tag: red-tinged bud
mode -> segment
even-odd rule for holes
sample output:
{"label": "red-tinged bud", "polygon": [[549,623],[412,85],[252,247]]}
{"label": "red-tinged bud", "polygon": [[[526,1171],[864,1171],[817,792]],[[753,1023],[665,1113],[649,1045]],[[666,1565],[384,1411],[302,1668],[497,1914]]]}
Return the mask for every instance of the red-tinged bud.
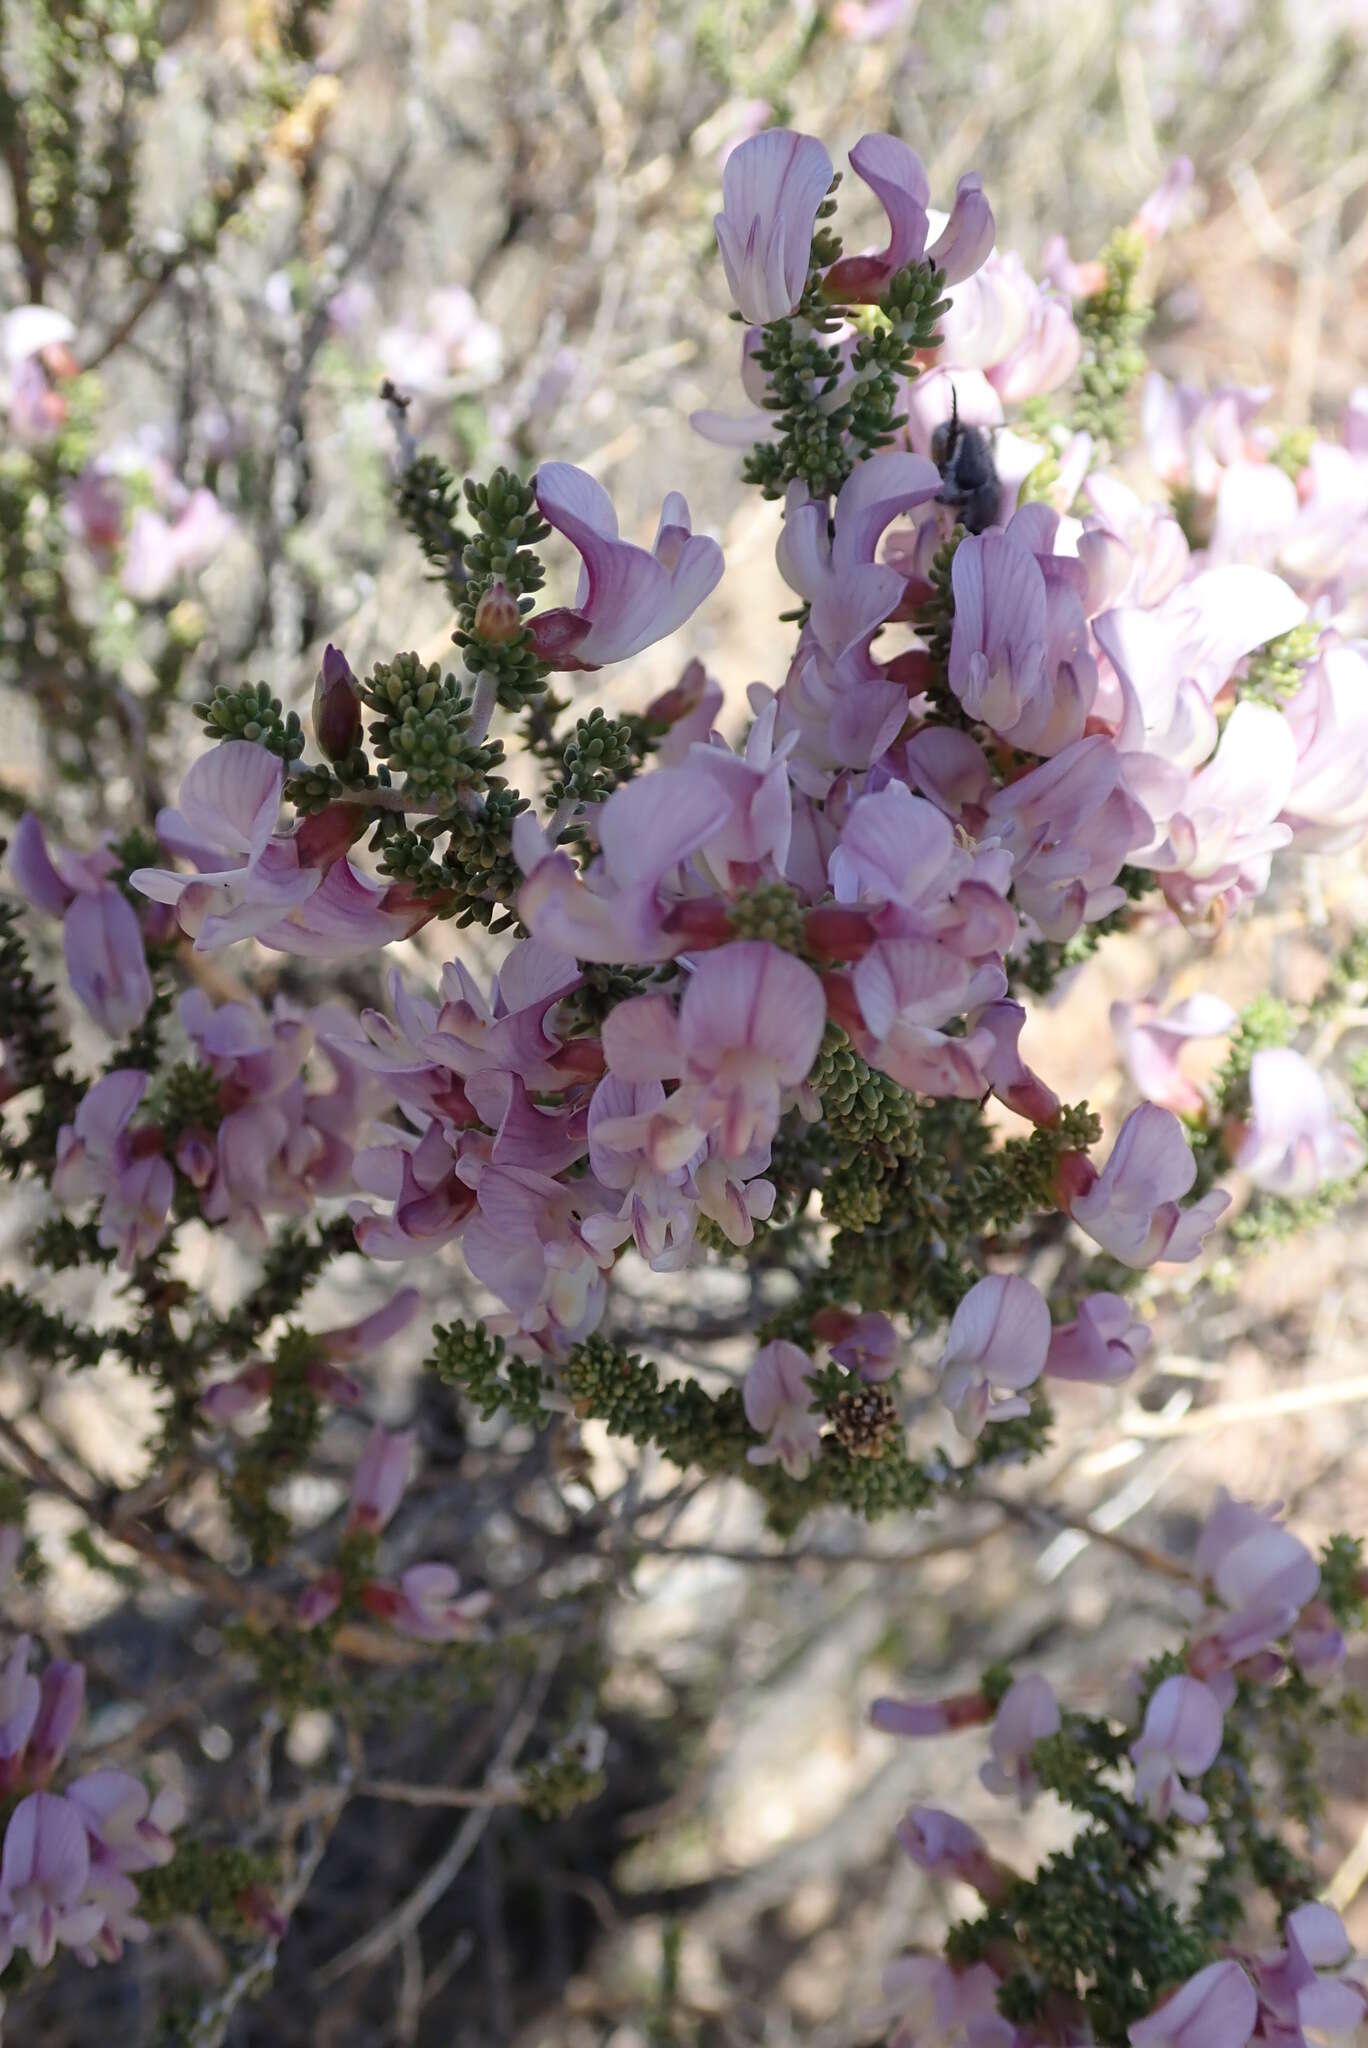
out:
{"label": "red-tinged bud", "polygon": [[295,1617],[299,1627],[306,1630],[314,1628],[331,1616],[340,1605],[343,1589],[341,1571],[333,1570],[326,1573],[302,1592],[295,1603]]}
{"label": "red-tinged bud", "polygon": [[707,684],[707,674],[702,662],[696,659],[690,662],[677,682],[647,705],[643,715],[648,724],[668,727],[675,724],[695,710],[702,700]]}
{"label": "red-tinged bud", "polygon": [[1070,1210],[1074,1202],[1091,1190],[1098,1178],[1097,1170],[1084,1152],[1066,1152],[1059,1157],[1055,1172],[1055,1206],[1066,1212]]}
{"label": "red-tinged bud", "polygon": [[470,1101],[461,1082],[453,1080],[450,1086],[433,1098],[432,1107],[447,1121],[459,1128],[467,1128],[480,1122],[478,1113]]}
{"label": "red-tinged bud", "polygon": [[587,1080],[600,1078],[607,1067],[601,1039],[586,1037],[571,1040],[564,1044],[551,1063],[557,1072],[567,1079]]}
{"label": "red-tinged bud", "polygon": [[811,1326],[814,1337],[829,1345],[843,1341],[855,1327],[857,1318],[853,1311],[840,1307],[830,1306],[821,1309],[814,1315]]}
{"label": "red-tinged bud", "polygon": [[364,831],[367,823],[366,812],[361,804],[339,801],[328,805],[301,821],[293,838],[300,867],[326,869],[343,856]]}
{"label": "red-tinged bud", "polygon": [[55,342],[40,350],[40,360],[48,375],[57,380],[71,379],[79,374],[80,365],[68,344]]}
{"label": "red-tinged bud", "polygon": [[476,606],[473,623],[475,635],[487,642],[497,645],[507,644],[519,638],[523,631],[523,617],[516,599],[502,581],[495,581],[481,596]]}
{"label": "red-tinged bud", "polygon": [[140,1159],[163,1155],[165,1147],[163,1133],[156,1126],[144,1126],[126,1133],[126,1141],[129,1159]]}
{"label": "red-tinged bud", "polygon": [[852,1036],[862,1036],[864,1032],[863,1018],[853,986],[846,975],[826,974],[822,976],[829,1020]]}
{"label": "red-tinged bud", "polygon": [[320,749],[327,759],[335,763],[345,761],[355,749],[361,738],[362,715],[359,685],[343,653],[330,643],[325,649],[315,685],[312,712],[315,733]]}
{"label": "red-tinged bud", "polygon": [[398,1613],[402,1604],[402,1598],[398,1588],[377,1580],[365,1582],[360,1592],[360,1602],[367,1611],[378,1619],[389,1621]]}
{"label": "red-tinged bud", "polygon": [[217,1162],[216,1149],[211,1135],[199,1126],[183,1128],[176,1138],[174,1155],[175,1163],[180,1172],[197,1188],[204,1188],[213,1176]]}
{"label": "red-tinged bud", "polygon": [[308,1386],[321,1399],[346,1407],[356,1406],[364,1396],[361,1384],[352,1376],[327,1360],[315,1360],[306,1367],[305,1376]]}
{"label": "red-tinged bud", "polygon": [[810,950],[822,958],[850,962],[860,960],[876,941],[877,930],[870,913],[856,908],[837,905],[824,905],[807,912],[804,924],[805,937]]}
{"label": "red-tinged bud", "polygon": [[884,673],[887,680],[903,685],[911,696],[929,689],[936,678],[936,666],[929,652],[923,649],[908,649],[885,665]]}
{"label": "red-tinged bud", "polygon": [[254,1884],[238,1894],[234,1902],[238,1915],[255,1931],[274,1942],[282,1941],[289,1927],[288,1918],[273,1895],[264,1885]]}
{"label": "red-tinged bud", "polygon": [[670,937],[679,939],[689,950],[701,950],[726,943],[735,936],[735,928],[725,902],[715,898],[685,899],[675,905],[663,920],[663,928]]}
{"label": "red-tinged bud", "polygon": [[914,1737],[930,1736],[987,1723],[993,1719],[993,1706],[982,1692],[949,1696],[938,1701],[920,1702],[886,1697],[877,1699],[871,1705],[869,1717],[872,1726],[885,1733]]}

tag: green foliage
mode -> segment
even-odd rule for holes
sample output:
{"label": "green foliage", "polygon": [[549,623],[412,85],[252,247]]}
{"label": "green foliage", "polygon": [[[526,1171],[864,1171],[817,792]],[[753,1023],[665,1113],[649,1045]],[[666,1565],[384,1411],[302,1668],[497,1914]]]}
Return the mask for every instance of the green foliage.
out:
{"label": "green foliage", "polygon": [[1105,440],[1116,451],[1127,439],[1127,399],[1147,368],[1140,342],[1151,313],[1139,283],[1145,244],[1129,229],[1115,232],[1101,253],[1106,277],[1100,289],[1075,307],[1075,317],[1084,345],[1078,377],[1079,395],[1073,408],[1072,426]]}
{"label": "green foliage", "polygon": [[1309,619],[1268,642],[1249,657],[1244,677],[1237,685],[1239,700],[1280,705],[1296,694],[1305,679],[1306,670],[1317,658],[1321,629]]}
{"label": "green foliage", "polygon": [[235,738],[261,744],[287,764],[293,763],[303,753],[306,741],[297,712],[285,713],[282,704],[264,683],[220,686],[209,701],[193,706],[211,742]]}

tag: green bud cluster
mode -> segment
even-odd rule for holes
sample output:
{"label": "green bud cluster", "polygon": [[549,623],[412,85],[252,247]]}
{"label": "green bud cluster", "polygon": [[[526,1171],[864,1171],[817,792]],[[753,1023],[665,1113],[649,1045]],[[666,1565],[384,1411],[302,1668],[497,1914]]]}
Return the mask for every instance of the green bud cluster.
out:
{"label": "green bud cluster", "polygon": [[1140,289],[1139,277],[1144,255],[1144,241],[1131,229],[1122,229],[1111,237],[1100,256],[1106,272],[1104,285],[1075,308],[1075,319],[1084,344],[1079,374],[1080,395],[1074,407],[1072,426],[1107,441],[1115,451],[1126,441],[1126,401],[1147,367],[1140,344],[1151,310]]}
{"label": "green bud cluster", "polygon": [[99,1333],[46,1308],[11,1283],[0,1283],[0,1345],[12,1348],[40,1365],[63,1359],[78,1370],[96,1365],[109,1347]]}
{"label": "green bud cluster", "polygon": [[477,532],[466,544],[462,558],[465,580],[458,601],[458,621],[453,637],[472,676],[493,678],[500,707],[517,713],[539,697],[545,689],[547,669],[524,631],[512,637],[490,637],[479,630],[480,601],[494,585],[501,585],[522,614],[529,613],[546,575],[534,549],[551,531],[538,511],[532,486],[510,471],[498,468],[484,484],[467,479],[464,488],[465,505]]}
{"label": "green bud cluster", "polygon": [[297,712],[285,713],[281,702],[265,683],[218,686],[211,699],[193,707],[208,737],[215,742],[230,739],[251,741],[265,747],[289,765],[305,751],[306,739]]}
{"label": "green bud cluster", "polygon": [[828,1024],[809,1082],[821,1100],[824,1118],[838,1145],[857,1151],[875,1145],[900,1158],[913,1156],[919,1148],[916,1096],[870,1065],[854,1049],[847,1035],[837,1026]]}
{"label": "green bud cluster", "polygon": [[564,1819],[599,1796],[608,1781],[602,1768],[592,1768],[582,1745],[571,1737],[545,1758],[524,1768],[520,1775],[520,1784],[526,1804],[538,1818],[547,1821]]}
{"label": "green bud cluster", "polygon": [[501,742],[484,740],[473,743],[466,737],[471,720],[471,697],[459,679],[436,664],[424,665],[416,654],[408,653],[377,664],[361,689],[362,702],[378,716],[368,730],[372,749],[391,771],[404,773],[403,793],[421,804],[437,799],[447,803],[461,790],[484,785],[504,754]]}
{"label": "green bud cluster", "polygon": [[1321,629],[1309,619],[1266,643],[1249,657],[1244,676],[1236,686],[1239,701],[1253,701],[1278,705],[1284,703],[1301,688],[1307,669],[1317,658]]}
{"label": "green bud cluster", "polygon": [[937,321],[949,310],[944,273],[925,262],[916,262],[895,274],[888,282],[872,321],[860,332],[851,355],[852,385],[841,409],[841,419],[860,460],[891,444],[908,416],[896,409],[905,384],[918,374],[917,355],[940,345]]}
{"label": "green bud cluster", "polygon": [[268,1855],[187,1835],[177,1840],[175,1857],[167,1864],[138,1874],[138,1911],[155,1925],[188,1913],[204,1917],[217,1931],[238,1936],[257,1931],[243,1913],[243,1903],[255,1892],[271,1886],[278,1876],[273,1859]]}
{"label": "green bud cluster", "polygon": [[[384,839],[380,864],[383,873],[412,883],[420,892],[440,898],[439,916],[454,920],[459,929],[476,922],[497,933],[514,923],[514,913],[505,907],[515,899],[523,878],[512,852],[512,827],[517,814],[528,808],[526,799],[496,778],[475,808],[456,807],[431,828],[390,832]],[[444,831],[449,839],[440,860],[432,850],[432,836]]]}
{"label": "green bud cluster", "polygon": [[560,1013],[566,1036],[597,1035],[605,1018],[617,1004],[641,992],[647,987],[656,971],[653,967],[622,966],[605,963],[586,962],[581,964],[582,982],[562,1002]]}
{"label": "green bud cluster", "polygon": [[1314,427],[1286,428],[1269,454],[1269,461],[1284,472],[1294,482],[1307,466],[1317,437]]}
{"label": "green bud cluster", "polygon": [[597,707],[578,721],[562,748],[560,769],[547,786],[547,802],[554,807],[567,800],[592,805],[600,803],[638,770],[649,744],[642,719],[630,717],[615,718]]}
{"label": "green bud cluster", "polygon": [[458,522],[462,499],[461,479],[434,455],[420,454],[403,469],[396,486],[396,504],[403,522],[416,539],[425,558],[446,584],[454,602],[461,601],[466,579],[463,557],[470,535]]}
{"label": "green bud cluster", "polygon": [[274,1355],[266,1425],[239,1448],[234,1469],[227,1481],[228,1504],[235,1524],[250,1546],[254,1563],[271,1563],[291,1533],[290,1518],[273,1502],[273,1491],[302,1468],[317,1440],[322,1424],[322,1406],[304,1376],[318,1346],[309,1334],[292,1326],[283,1335]]}
{"label": "green bud cluster", "polygon": [[21,1089],[40,1082],[40,1099],[21,1135],[11,1138],[0,1126],[0,1170],[13,1176],[23,1168],[49,1166],[54,1156],[58,1129],[73,1118],[84,1090],[61,1063],[70,1047],[57,1022],[57,1008],[52,988],[38,978],[30,963],[27,946],[19,927],[17,906],[0,901],[0,1015],[4,1020],[0,1046],[10,1079]]}
{"label": "green bud cluster", "polygon": [[1056,1171],[1064,1153],[1088,1151],[1101,1137],[1101,1121],[1085,1104],[1063,1107],[1054,1123],[1034,1130],[1028,1137],[1009,1140],[988,1154],[969,1175],[957,1205],[968,1226],[979,1231],[1009,1226],[1034,1213],[1046,1212],[1055,1206]]}
{"label": "green bud cluster", "polygon": [[442,1382],[463,1392],[484,1422],[503,1412],[516,1422],[541,1426],[549,1419],[543,1398],[547,1382],[540,1366],[509,1354],[501,1338],[491,1335],[482,1325],[459,1322],[434,1329],[434,1347],[425,1364]]}
{"label": "green bud cluster", "polygon": [[768,941],[795,955],[807,957],[805,914],[802,902],[792,885],[782,881],[774,881],[738,891],[728,902],[728,914],[738,939]]}

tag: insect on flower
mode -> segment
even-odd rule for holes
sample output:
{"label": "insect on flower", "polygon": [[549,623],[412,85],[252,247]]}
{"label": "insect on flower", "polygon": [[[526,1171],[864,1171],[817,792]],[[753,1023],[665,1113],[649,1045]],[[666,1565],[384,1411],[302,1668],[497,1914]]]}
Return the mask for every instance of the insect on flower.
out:
{"label": "insect on flower", "polygon": [[953,508],[959,523],[971,534],[980,534],[997,522],[1001,492],[991,441],[984,429],[959,422],[957,394],[952,400],[951,418],[936,427],[932,436],[930,453],[943,481],[937,501]]}

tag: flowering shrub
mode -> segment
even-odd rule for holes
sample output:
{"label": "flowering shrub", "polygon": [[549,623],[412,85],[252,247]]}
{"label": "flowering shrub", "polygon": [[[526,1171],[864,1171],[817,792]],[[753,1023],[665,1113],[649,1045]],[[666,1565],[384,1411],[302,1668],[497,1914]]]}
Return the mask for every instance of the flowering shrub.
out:
{"label": "flowering shrub", "polygon": [[[938,216],[918,157],[892,135],[865,136],[849,159],[887,216],[886,246],[857,254],[838,239],[833,163],[817,139],[769,128],[727,157],[716,241],[741,324],[745,415],[700,415],[704,437],[744,448],[744,479],[783,507],[777,562],[795,601],[770,681],[751,684],[744,735],[702,665],[622,714],[593,705],[594,675],[673,635],[707,603],[725,563],[671,489],[650,548],[622,538],[610,494],[568,462],[462,480],[421,448],[393,342],[397,504],[456,613],[450,665],[403,650],[359,676],[337,646],[322,655],[309,732],[265,685],[222,682],[198,708],[205,746],[144,833],[68,848],[32,813],[13,832],[1,957],[5,1167],[51,1192],[32,1256],[48,1272],[119,1275],[113,1321],[6,1286],[0,1335],[49,1372],[123,1359],[159,1396],[146,1473],[112,1500],[74,1488],[19,1422],[3,1421],[7,1568],[23,1577],[29,1491],[50,1494],[224,1611],[268,1708],[341,1710],[361,1770],[370,1672],[464,1684],[536,1652],[537,1620],[437,1558],[388,1551],[417,1439],[374,1423],[353,1462],[349,1506],[305,1535],[298,1509],[331,1410],[367,1412],[376,1360],[421,1308],[410,1276],[461,1265],[489,1307],[432,1332],[429,1363],[494,1445],[580,1421],[698,1481],[749,1487],[780,1536],[825,1506],[866,1518],[976,1500],[986,1475],[1040,1455],[1071,1383],[1127,1380],[1153,1341],[1137,1288],[1154,1267],[1193,1265],[1243,1189],[1231,1243],[1319,1214],[1364,1168],[1359,1116],[1297,1043],[1363,974],[1353,950],[1302,1012],[1201,998],[1123,1006],[1116,1032],[1140,1100],[1113,1135],[1021,1051],[1029,1009],[1113,933],[1147,919],[1218,930],[1267,889],[1276,855],[1349,846],[1367,830],[1368,674],[1358,645],[1364,422],[1352,408],[1342,445],[1293,446],[1261,431],[1247,393],[1203,397],[1148,380],[1140,403],[1159,493],[1125,469],[1127,402],[1143,375],[1144,261],[1184,192],[1181,165],[1094,264],[1054,249],[1044,282],[996,247],[990,200],[968,175]],[[887,1979],[889,2041],[986,2048],[1349,2039],[1368,2006],[1309,1860],[1318,1734],[1354,1711],[1340,1674],[1368,1586],[1352,1536],[1315,1558],[1271,1510],[1222,1499],[1190,1560],[1157,1558],[1191,1601],[1187,1637],[1084,1715],[1032,1671],[988,1670],[978,1691],[935,1702],[879,1700],[875,1726],[917,1736],[991,1725],[984,1786],[1025,1805],[1047,1790],[1079,1816],[1073,1844],[1022,1873],[954,1815],[916,1807],[897,1836],[916,1864],[979,1895],[940,1955],[910,1954]],[[80,1666],[54,1656],[36,1680],[21,1636],[0,1680],[5,1801],[0,1952],[46,1968],[60,1946],[96,1963],[177,1910],[207,1908],[273,1955],[298,1892],[238,1842],[173,1841],[174,1794],[107,1767],[51,1787],[81,1706]],[[655,1277],[707,1266],[744,1280],[741,1374],[633,1348],[634,1303]],[[159,598],[218,543],[217,502],[155,470],[121,547],[125,592]],[[612,1753],[589,1707],[485,1793],[558,1816],[611,1780]],[[66,325],[37,303],[8,318],[10,433],[27,447],[58,435]],[[307,1288],[350,1252],[406,1281],[347,1327],[310,1328]],[[78,1058],[28,944],[59,919],[69,990],[109,1047]],[[182,1261],[206,1230],[257,1261],[238,1300],[191,1292]],[[119,495],[110,463],[81,471],[68,496],[86,546],[113,548]],[[377,956],[445,922],[441,978],[420,986],[412,948],[375,983]],[[421,395],[443,388],[471,332],[470,307],[453,306]],[[1229,1041],[1205,1090],[1179,1064],[1190,1038]],[[167,1510],[193,1484],[219,1535],[203,1544]],[[579,558],[573,602],[545,602],[547,563]],[[505,943],[489,977],[460,936],[475,926]]]}

